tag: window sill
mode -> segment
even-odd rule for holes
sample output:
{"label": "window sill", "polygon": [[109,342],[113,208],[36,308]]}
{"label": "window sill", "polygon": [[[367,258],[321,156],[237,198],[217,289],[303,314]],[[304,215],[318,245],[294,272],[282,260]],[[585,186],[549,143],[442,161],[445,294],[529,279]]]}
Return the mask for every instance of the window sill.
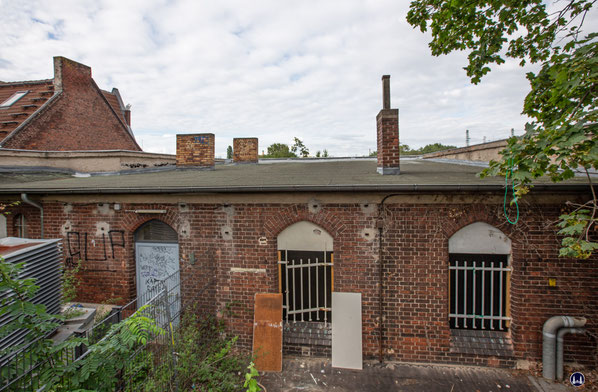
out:
{"label": "window sill", "polygon": [[503,357],[513,357],[513,345],[509,333],[500,331],[484,330],[451,329],[450,348],[450,352],[469,354]]}

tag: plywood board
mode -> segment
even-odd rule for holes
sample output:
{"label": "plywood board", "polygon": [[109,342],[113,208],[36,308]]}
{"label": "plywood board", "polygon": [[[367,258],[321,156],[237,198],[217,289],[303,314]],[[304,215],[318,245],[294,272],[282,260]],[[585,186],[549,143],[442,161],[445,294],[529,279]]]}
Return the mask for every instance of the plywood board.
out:
{"label": "plywood board", "polygon": [[348,293],[332,292],[332,312],[332,367],[351,369],[357,369],[361,370],[363,366],[362,353],[362,324],[361,301],[361,293]]}
{"label": "plywood board", "polygon": [[255,297],[253,334],[253,355],[255,358],[255,366],[260,371],[271,371],[280,372],[282,369],[282,294],[261,294],[257,293]]}

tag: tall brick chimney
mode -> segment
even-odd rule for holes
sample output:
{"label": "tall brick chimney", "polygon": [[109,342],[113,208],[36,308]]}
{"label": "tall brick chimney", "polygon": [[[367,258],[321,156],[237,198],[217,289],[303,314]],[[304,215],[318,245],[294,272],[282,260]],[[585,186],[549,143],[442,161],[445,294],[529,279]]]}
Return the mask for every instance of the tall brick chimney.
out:
{"label": "tall brick chimney", "polygon": [[377,125],[377,173],[384,175],[395,175],[400,174],[399,137],[398,114],[398,109],[390,109],[390,75],[382,75],[383,95],[383,107],[376,117]]}
{"label": "tall brick chimney", "polygon": [[91,81],[92,75],[90,67],[61,56],[56,56],[54,59],[54,83],[55,91],[59,92],[62,91],[66,88],[73,87],[80,85],[88,85]]}
{"label": "tall brick chimney", "polygon": [[258,138],[233,138],[233,163],[258,163]]}
{"label": "tall brick chimney", "polygon": [[211,133],[203,133],[199,134],[177,134],[176,163],[177,167],[194,167],[210,169],[214,169],[215,159],[215,136]]}

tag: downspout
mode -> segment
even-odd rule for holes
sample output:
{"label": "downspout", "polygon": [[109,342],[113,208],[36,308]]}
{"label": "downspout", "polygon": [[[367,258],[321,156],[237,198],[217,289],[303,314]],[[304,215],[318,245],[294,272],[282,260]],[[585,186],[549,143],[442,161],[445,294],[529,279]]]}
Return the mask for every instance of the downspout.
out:
{"label": "downspout", "polygon": [[383,286],[383,269],[384,265],[383,260],[383,238],[384,220],[382,214],[385,201],[390,197],[400,195],[398,194],[389,194],[384,197],[378,206],[378,218],[377,223],[379,243],[379,362],[382,363],[383,361],[383,353],[384,349],[383,344]]}
{"label": "downspout", "polygon": [[556,368],[556,374],[557,380],[563,381],[564,373],[563,367],[564,363],[564,335],[569,333],[576,334],[584,334],[586,330],[579,328],[562,328],[557,331]]}
{"label": "downspout", "polygon": [[542,359],[543,365],[543,377],[551,380],[555,380],[555,371],[556,367],[555,360],[556,347],[555,347],[557,331],[564,327],[568,328],[573,327],[577,328],[582,327],[586,324],[586,319],[583,317],[559,316],[553,316],[544,323],[543,330],[543,355]]}
{"label": "downspout", "polygon": [[21,193],[21,200],[25,203],[37,208],[40,210],[40,220],[41,224],[40,225],[41,229],[40,238],[43,239],[44,237],[44,212],[43,207],[39,204],[29,199],[26,193]]}

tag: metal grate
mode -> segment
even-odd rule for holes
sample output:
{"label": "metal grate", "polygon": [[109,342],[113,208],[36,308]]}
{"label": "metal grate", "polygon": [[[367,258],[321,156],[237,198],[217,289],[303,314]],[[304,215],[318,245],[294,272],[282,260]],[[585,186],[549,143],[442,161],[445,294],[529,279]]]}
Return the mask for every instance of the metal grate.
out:
{"label": "metal grate", "polygon": [[508,255],[456,254],[450,254],[449,274],[450,294],[449,319],[450,327],[458,329],[486,329],[503,331],[507,330],[511,319],[508,313],[508,285],[511,269],[508,263]]}
{"label": "metal grate", "polygon": [[282,250],[280,263],[281,269],[281,285],[283,296],[283,317],[285,321],[308,321],[327,322],[331,320],[330,316],[331,296],[333,280],[333,252],[302,251]]}

